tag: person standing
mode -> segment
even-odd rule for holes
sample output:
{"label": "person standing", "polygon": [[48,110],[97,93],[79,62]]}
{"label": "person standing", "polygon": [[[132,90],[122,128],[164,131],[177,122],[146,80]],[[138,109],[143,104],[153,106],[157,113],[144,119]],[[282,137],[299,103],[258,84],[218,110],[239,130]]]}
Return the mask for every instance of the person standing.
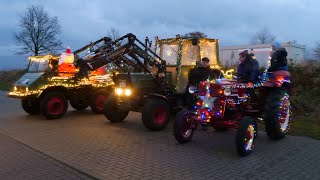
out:
{"label": "person standing", "polygon": [[280,43],[278,42],[273,42],[272,45],[271,62],[271,64],[268,70],[269,72],[280,71],[282,70],[286,71],[288,70],[287,61],[287,56],[288,54],[285,48],[282,48]]}

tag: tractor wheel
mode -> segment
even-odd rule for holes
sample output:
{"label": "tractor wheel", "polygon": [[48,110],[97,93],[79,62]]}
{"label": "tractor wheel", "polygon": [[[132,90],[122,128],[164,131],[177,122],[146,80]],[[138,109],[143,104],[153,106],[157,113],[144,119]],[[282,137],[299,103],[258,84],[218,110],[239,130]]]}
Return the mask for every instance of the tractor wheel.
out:
{"label": "tractor wheel", "polygon": [[129,112],[130,111],[122,110],[120,109],[117,104],[116,98],[113,96],[109,96],[105,102],[104,107],[104,114],[107,119],[111,122],[120,122],[122,121],[128,116]]}
{"label": "tractor wheel", "polygon": [[178,113],[177,113],[175,122],[174,123],[174,135],[177,141],[182,144],[191,141],[191,140],[193,136],[194,129],[192,127],[193,120],[192,119],[192,113],[189,111],[185,109],[183,109]]}
{"label": "tractor wheel", "polygon": [[57,119],[63,116],[66,112],[68,108],[68,103],[67,99],[63,93],[61,92],[49,92],[43,96],[41,100],[40,105],[41,113],[48,119]]}
{"label": "tractor wheel", "polygon": [[22,105],[23,110],[29,114],[32,115],[40,114],[40,104],[38,99],[30,98],[26,99],[22,99],[21,103]]}
{"label": "tractor wheel", "polygon": [[251,153],[254,146],[254,142],[257,135],[257,129],[256,122],[250,117],[244,117],[240,122],[239,129],[237,130],[236,139],[236,144],[237,152],[238,152],[240,156],[246,156],[250,154]]}
{"label": "tractor wheel", "polygon": [[100,90],[102,91],[98,91],[91,97],[90,102],[90,106],[93,112],[97,114],[100,114],[104,112],[104,104],[108,96],[108,93],[104,92],[106,91]]}
{"label": "tractor wheel", "polygon": [[142,119],[144,126],[153,131],[159,131],[165,128],[169,122],[170,110],[169,104],[165,101],[161,99],[157,98],[152,98],[146,102],[142,111]]}
{"label": "tractor wheel", "polygon": [[273,88],[268,94],[266,101],[264,118],[265,122],[267,135],[273,140],[277,140],[285,137],[285,133],[288,131],[290,119],[290,105],[289,96],[285,88]]}
{"label": "tractor wheel", "polygon": [[89,105],[89,101],[86,99],[85,98],[71,97],[70,100],[70,104],[74,109],[78,111],[82,111],[86,109]]}

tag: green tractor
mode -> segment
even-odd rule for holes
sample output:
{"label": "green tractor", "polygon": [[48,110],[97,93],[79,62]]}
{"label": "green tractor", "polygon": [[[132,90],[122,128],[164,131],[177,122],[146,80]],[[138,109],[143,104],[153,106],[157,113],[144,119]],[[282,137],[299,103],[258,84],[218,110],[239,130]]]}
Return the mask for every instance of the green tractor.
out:
{"label": "green tractor", "polygon": [[[8,95],[9,97],[21,99],[22,108],[29,114],[42,114],[48,119],[56,119],[62,117],[67,111],[69,102],[74,109],[81,111],[90,106],[94,113],[102,113],[104,109],[104,102],[108,96],[109,92],[113,91],[113,84],[110,73],[98,73],[97,71],[87,72],[88,76],[81,78],[77,78],[78,68],[73,64],[59,64],[59,56],[53,55],[44,55],[42,56],[33,56],[29,57],[30,64],[27,71],[18,81],[14,83],[13,87]],[[88,63],[92,57],[101,55],[108,48],[107,44],[111,41],[109,38],[105,37],[97,41],[89,44],[74,52],[74,56],[79,59],[80,54],[86,54],[81,59],[85,59]],[[90,54],[83,52],[90,48]]]}
{"label": "green tractor", "polygon": [[115,84],[115,90],[113,94],[109,96],[105,104],[105,109],[104,114],[107,119],[112,122],[120,122],[124,120],[130,111],[141,112],[143,124],[150,130],[157,131],[164,129],[169,122],[170,112],[182,107],[186,104],[184,101],[188,84],[188,73],[191,68],[195,67],[196,63],[203,57],[208,57],[211,63],[211,67],[215,68],[219,71],[218,58],[218,40],[205,38],[187,38],[179,37],[168,39],[156,39],[155,46],[155,50],[150,50],[151,44],[147,38],[144,43],[140,41],[132,34],[128,34],[111,43],[116,45],[118,41],[128,40],[122,46],[118,46],[115,50],[111,51],[107,56],[111,61],[118,58],[121,55],[125,55],[138,70],[128,73],[118,73],[113,75],[113,80]]}

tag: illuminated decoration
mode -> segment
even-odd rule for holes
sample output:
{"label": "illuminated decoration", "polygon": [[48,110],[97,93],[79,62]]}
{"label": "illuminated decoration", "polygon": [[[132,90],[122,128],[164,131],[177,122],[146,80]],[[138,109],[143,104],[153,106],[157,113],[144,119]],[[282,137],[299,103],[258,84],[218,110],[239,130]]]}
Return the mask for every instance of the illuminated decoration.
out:
{"label": "illuminated decoration", "polygon": [[[93,87],[102,87],[113,86],[114,84],[109,74],[94,75],[90,75],[88,80],[87,78],[78,80],[74,80],[73,75],[78,70],[72,68],[72,69],[65,68],[69,73],[58,73],[58,75],[52,76],[52,72],[57,72],[58,70],[57,68],[55,71],[52,65],[55,61],[57,67],[59,58],[60,57],[51,55],[47,55],[43,56],[33,56],[27,57],[32,63],[28,70],[32,75],[41,73],[42,82],[43,80],[44,85],[40,86],[29,86],[26,81],[30,79],[25,79],[22,83],[13,87],[12,91],[9,92],[8,96],[18,97],[33,96],[37,97],[46,89],[50,87],[57,87],[76,88],[89,85]],[[63,62],[60,67],[64,65]],[[48,69],[49,66],[52,70]]]}
{"label": "illuminated decoration", "polygon": [[233,79],[233,75],[231,74],[236,70],[232,69],[227,70],[225,73],[222,69],[221,71],[226,79]]}
{"label": "illuminated decoration", "polygon": [[[219,99],[219,98],[215,96],[211,96],[212,92],[211,93],[210,86],[212,85],[213,81],[208,80],[200,83],[199,88],[199,92],[197,96],[197,101],[195,106],[194,107],[195,111],[194,112],[195,116],[203,123],[209,123],[211,118],[215,116],[219,117],[223,115],[224,110],[225,106],[226,103],[224,99]],[[213,92],[220,94],[219,96],[223,95],[223,91],[219,90],[218,92]]]}
{"label": "illuminated decoration", "polygon": [[73,65],[74,59],[74,54],[72,53],[71,52],[70,48],[67,48],[65,52],[61,54],[60,59],[59,57],[58,68],[58,74],[59,76],[63,76],[70,77],[77,72],[77,70],[74,64]]}
{"label": "illuminated decoration", "polygon": [[63,52],[59,58],[59,63],[58,63],[59,65],[63,63],[67,63],[72,64],[74,61],[74,55],[71,51],[69,47],[68,47],[64,53]]}
{"label": "illuminated decoration", "polygon": [[94,71],[90,72],[90,75],[101,75],[106,74],[106,66],[106,65],[99,68]]}
{"label": "illuminated decoration", "polygon": [[37,96],[41,94],[44,90],[50,87],[58,87],[75,88],[89,85],[93,87],[102,87],[113,86],[114,84],[110,77],[106,76],[104,80],[105,81],[100,81],[95,78],[92,78],[92,80],[85,79],[81,79],[80,81],[71,80],[70,78],[64,77],[53,77],[49,79],[48,80],[48,84],[42,86],[37,88],[36,90],[32,90],[27,87],[18,87],[13,89],[13,91],[9,92],[9,96],[22,97],[34,95]]}
{"label": "illuminated decoration", "polygon": [[247,151],[252,151],[253,146],[254,148],[253,140],[254,142],[254,137],[256,133],[255,128],[256,128],[255,125],[249,125],[246,132],[244,142],[245,142],[244,145],[244,149]]}
{"label": "illuminated decoration", "polygon": [[77,71],[77,69],[73,64],[65,63],[64,62],[58,66],[58,72],[59,74],[57,75],[61,76],[70,77],[74,75]]}
{"label": "illuminated decoration", "polygon": [[176,93],[184,93],[188,78],[188,72],[182,71],[182,67],[189,66],[195,66],[197,61],[199,61],[204,57],[208,57],[210,60],[209,65],[213,68],[221,68],[218,64],[218,43],[217,39],[200,38],[197,45],[192,45],[192,38],[185,38],[178,36],[176,38],[160,39],[156,37],[156,52],[160,57],[166,61],[168,66],[175,65],[177,68],[176,77],[178,78],[172,80],[175,81],[176,79],[175,88]]}
{"label": "illuminated decoration", "polygon": [[286,92],[285,95],[280,101],[281,105],[280,105],[278,113],[278,117],[280,125],[280,128],[283,133],[284,133],[288,132],[289,128],[290,112],[291,114],[290,110],[291,104],[290,106],[289,96]]}
{"label": "illuminated decoration", "polygon": [[29,55],[28,60],[35,62],[39,62],[51,60],[58,60],[59,58],[58,56],[50,55],[45,55],[43,56],[30,56]]}

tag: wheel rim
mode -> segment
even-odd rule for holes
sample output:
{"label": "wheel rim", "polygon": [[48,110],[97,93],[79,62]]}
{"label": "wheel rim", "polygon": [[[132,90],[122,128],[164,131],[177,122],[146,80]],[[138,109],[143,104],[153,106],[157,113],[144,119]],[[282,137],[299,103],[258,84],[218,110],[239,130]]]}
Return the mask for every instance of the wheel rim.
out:
{"label": "wheel rim", "polygon": [[98,94],[96,98],[95,105],[96,109],[100,110],[101,112],[104,108],[104,103],[106,99],[106,96],[101,94],[99,94],[99,96]]}
{"label": "wheel rim", "polygon": [[249,125],[246,132],[244,142],[245,142],[244,146],[245,150],[250,151],[248,150],[252,150],[253,143],[254,137],[254,125]]}
{"label": "wheel rim", "polygon": [[282,132],[285,132],[288,128],[290,117],[290,102],[287,96],[286,96],[282,99],[281,104],[281,105],[279,109],[279,120],[280,128]]}
{"label": "wheel rim", "polygon": [[191,127],[191,123],[192,123],[190,118],[189,118],[187,115],[184,119],[181,131],[182,136],[186,138],[190,136],[193,130]]}
{"label": "wheel rim", "polygon": [[167,113],[165,108],[163,107],[158,107],[154,110],[153,117],[153,122],[158,125],[162,125],[166,120]]}
{"label": "wheel rim", "polygon": [[64,102],[62,98],[60,97],[53,97],[49,99],[48,104],[48,112],[52,115],[58,115],[62,113],[64,108]]}

